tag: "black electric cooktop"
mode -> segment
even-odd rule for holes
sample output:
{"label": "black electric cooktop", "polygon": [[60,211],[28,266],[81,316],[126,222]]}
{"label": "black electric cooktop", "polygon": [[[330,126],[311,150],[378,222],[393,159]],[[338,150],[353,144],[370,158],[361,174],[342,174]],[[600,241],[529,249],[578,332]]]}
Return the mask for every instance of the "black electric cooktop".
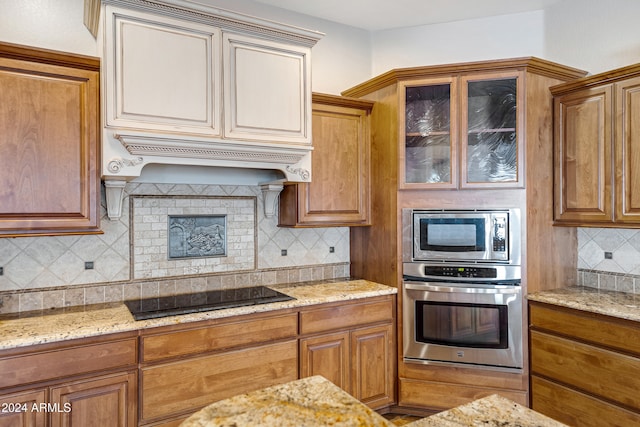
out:
{"label": "black electric cooktop", "polygon": [[132,314],[135,320],[142,320],[176,315],[254,305],[293,300],[294,298],[272,289],[262,286],[223,290],[211,291],[154,298],[149,298],[130,300],[124,302]]}

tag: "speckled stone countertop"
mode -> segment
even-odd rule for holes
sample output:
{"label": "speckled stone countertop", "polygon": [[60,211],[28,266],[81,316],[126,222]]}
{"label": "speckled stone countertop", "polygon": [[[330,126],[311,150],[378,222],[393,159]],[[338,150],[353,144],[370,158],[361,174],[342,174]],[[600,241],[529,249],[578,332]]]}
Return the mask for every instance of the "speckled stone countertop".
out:
{"label": "speckled stone countertop", "polygon": [[331,426],[352,427],[369,426],[392,427],[393,424],[326,379],[320,376],[313,376],[237,396],[216,402],[195,413],[182,423],[179,427],[216,427],[243,426],[266,427],[320,427]]}
{"label": "speckled stone countertop", "polygon": [[270,287],[295,298],[295,300],[173,316],[155,319],[136,321],[123,303],[115,303],[48,311],[16,316],[6,315],[0,316],[0,349],[5,349],[122,332],[133,331],[146,328],[186,323],[282,309],[294,308],[324,303],[344,301],[377,296],[396,294],[398,289],[365,280],[350,280],[338,281],[334,280],[326,282],[274,285]]}
{"label": "speckled stone countertop", "polygon": [[570,287],[538,292],[527,295],[527,300],[542,302],[575,309],[635,321],[640,321],[640,294],[626,293],[614,291],[603,290],[587,287]]}
{"label": "speckled stone countertop", "polygon": [[476,426],[489,427],[493,426],[510,427],[565,427],[567,426],[550,418],[498,395],[492,395],[457,407],[408,424],[405,427],[458,427],[467,426],[472,427]]}

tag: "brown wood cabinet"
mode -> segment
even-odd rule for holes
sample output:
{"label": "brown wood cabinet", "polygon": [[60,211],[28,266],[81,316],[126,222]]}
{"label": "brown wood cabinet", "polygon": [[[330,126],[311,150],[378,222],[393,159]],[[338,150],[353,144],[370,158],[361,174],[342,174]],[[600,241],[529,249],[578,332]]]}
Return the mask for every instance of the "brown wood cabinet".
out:
{"label": "brown wood cabinet", "polygon": [[524,186],[524,179],[521,169],[523,162],[523,108],[524,102],[523,73],[517,70],[509,71],[497,70],[464,74],[453,73],[449,76],[436,76],[418,79],[407,79],[399,82],[400,123],[399,170],[400,188],[405,189],[507,188]]}
{"label": "brown wood cabinet", "polygon": [[369,179],[370,169],[370,113],[373,106],[373,102],[350,98],[324,94],[314,93],[312,97],[312,134],[314,150],[312,154],[312,183],[286,184],[280,195],[279,207],[280,211],[279,226],[283,227],[344,226],[370,225]]}
{"label": "brown wood cabinet", "polygon": [[101,427],[135,427],[137,423],[137,343],[134,332],[96,338],[76,340],[66,343],[47,344],[20,349],[0,351],[0,370],[3,374],[0,381],[0,402],[7,411],[0,412],[0,426],[47,426],[56,427],[82,425]]}
{"label": "brown wood cabinet", "polygon": [[312,306],[137,330],[130,332],[0,351],[0,427],[28,426],[33,427],[93,426],[100,427],[176,427],[191,414],[215,401],[311,375],[324,375],[363,402],[375,408],[386,408],[395,402],[395,294]]}
{"label": "brown wood cabinet", "polygon": [[554,220],[557,225],[580,226],[615,227],[636,226],[640,221],[640,173],[636,165],[640,160],[640,118],[640,63],[563,84],[550,88],[554,98],[554,149],[555,153]]}
{"label": "brown wood cabinet", "polygon": [[640,402],[637,398],[637,391],[640,386],[640,326],[635,322],[531,301],[529,305],[530,315],[531,383],[531,408],[571,426],[627,426],[640,424]]}
{"label": "brown wood cabinet", "polygon": [[0,236],[79,234],[99,233],[100,203],[99,148],[99,60],[95,58],[9,44],[0,43],[0,174]]}
{"label": "brown wood cabinet", "polygon": [[395,341],[394,337],[395,319],[395,298],[385,297],[368,301],[334,304],[317,308],[300,310],[300,328],[302,336],[300,340],[300,377],[322,375],[364,403],[375,409],[381,409],[395,403]]}
{"label": "brown wood cabinet", "polygon": [[[402,228],[401,213],[403,208],[450,209],[477,209],[518,208],[522,215],[522,293],[537,291],[557,283],[576,284],[577,236],[575,229],[553,226],[553,122],[552,99],[549,87],[584,76],[586,72],[536,58],[516,58],[501,60],[395,69],[343,92],[345,96],[362,98],[376,103],[372,113],[372,142],[371,179],[372,227],[350,228],[351,276],[402,288]],[[398,346],[399,406],[409,409],[443,410],[496,392],[524,403],[528,400],[528,371],[526,367],[521,374],[403,363],[401,341]],[[513,141],[515,151],[507,150],[515,159],[515,178],[506,181],[484,182],[473,177],[469,165],[471,147],[483,137],[483,133],[493,134],[502,141]],[[478,126],[470,111],[475,104],[481,104],[480,88],[488,88],[498,82],[508,82],[509,120],[493,128]],[[421,121],[416,121],[416,129],[407,124],[409,99],[421,101],[412,109],[431,109],[447,90],[449,100],[441,103],[450,117],[448,127],[420,129]],[[407,154],[410,148],[414,160],[424,160],[424,166],[434,159],[448,159],[452,177],[431,183],[420,162],[409,164]],[[421,114],[427,126],[432,125],[432,115]],[[397,312],[402,313],[403,300],[400,295]],[[402,338],[402,324],[400,320],[397,335]],[[527,336],[526,318],[521,333]],[[414,168],[413,175],[406,173],[409,167]],[[526,341],[522,347],[527,355]]]}

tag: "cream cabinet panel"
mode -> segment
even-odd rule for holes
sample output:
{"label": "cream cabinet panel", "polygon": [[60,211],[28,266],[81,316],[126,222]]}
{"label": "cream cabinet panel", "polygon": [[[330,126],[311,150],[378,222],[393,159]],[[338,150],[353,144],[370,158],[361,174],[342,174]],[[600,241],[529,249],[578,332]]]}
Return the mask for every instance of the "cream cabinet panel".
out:
{"label": "cream cabinet panel", "polygon": [[105,26],[107,39],[105,60],[106,80],[114,84],[107,93],[106,123],[108,127],[187,133],[210,136],[220,136],[221,100],[220,29],[176,19],[107,7],[107,17],[112,21]]}
{"label": "cream cabinet panel", "polygon": [[223,36],[223,57],[225,80],[224,86],[225,138],[258,140],[311,145],[309,128],[311,108],[309,48],[280,43],[226,32]]}

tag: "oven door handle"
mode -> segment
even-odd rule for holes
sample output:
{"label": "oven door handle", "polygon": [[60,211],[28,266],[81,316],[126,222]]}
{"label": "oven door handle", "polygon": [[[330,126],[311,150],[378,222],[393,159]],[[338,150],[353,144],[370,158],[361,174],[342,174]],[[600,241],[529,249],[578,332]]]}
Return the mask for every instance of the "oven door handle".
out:
{"label": "oven door handle", "polygon": [[425,282],[404,282],[404,286],[406,290],[428,291],[437,292],[460,293],[482,293],[493,294],[497,293],[504,294],[518,294],[522,291],[519,286],[513,286],[497,285],[492,287],[484,286],[473,286],[467,283],[461,283],[458,287],[458,285],[447,286],[437,285]]}

